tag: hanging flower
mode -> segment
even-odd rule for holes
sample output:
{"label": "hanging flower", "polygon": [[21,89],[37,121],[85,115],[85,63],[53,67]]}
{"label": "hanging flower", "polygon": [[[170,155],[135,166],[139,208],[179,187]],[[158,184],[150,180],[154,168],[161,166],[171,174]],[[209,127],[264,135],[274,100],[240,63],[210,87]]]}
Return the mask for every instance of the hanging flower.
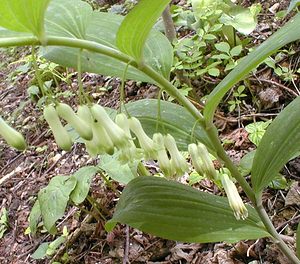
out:
{"label": "hanging flower", "polygon": [[227,195],[230,207],[231,207],[237,220],[243,219],[243,220],[247,218],[248,216],[248,211],[241,198],[235,185],[232,180],[231,180],[227,174],[223,174],[221,177],[221,181]]}
{"label": "hanging flower", "polygon": [[174,172],[174,169],[170,160],[167,154],[164,143],[164,137],[163,135],[159,133],[155,133],[153,136],[153,140],[154,142],[157,147],[157,156],[158,164],[161,170],[166,177],[170,177],[173,176]]}

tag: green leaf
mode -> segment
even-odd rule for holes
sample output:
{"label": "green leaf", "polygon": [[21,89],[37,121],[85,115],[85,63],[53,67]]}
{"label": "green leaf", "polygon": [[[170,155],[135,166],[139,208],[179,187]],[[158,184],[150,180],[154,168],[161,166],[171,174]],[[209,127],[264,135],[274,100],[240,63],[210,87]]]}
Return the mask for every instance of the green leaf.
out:
{"label": "green leaf", "polygon": [[108,175],[109,177],[118,182],[125,184],[129,183],[129,182],[137,176],[137,164],[133,164],[131,168],[128,164],[123,164],[117,159],[117,155],[109,156],[111,155],[101,155],[101,163],[100,161],[99,167],[105,171]]}
{"label": "green leaf", "polygon": [[242,51],[243,48],[242,45],[239,45],[234,47],[230,50],[230,54],[232,57],[239,56]]}
{"label": "green leaf", "polygon": [[291,0],[290,4],[288,8],[287,13],[288,13],[294,9],[294,8],[300,4],[300,0]]}
{"label": "green leaf", "polygon": [[198,141],[206,145],[211,152],[214,152],[214,148],[207,135],[204,129],[197,123],[195,119],[185,108],[173,103],[164,101],[159,101],[155,99],[146,99],[126,104],[126,108],[130,115],[138,118],[142,124],[144,131],[151,137],[158,132],[165,134],[169,133],[175,138],[177,145],[180,150],[187,150],[187,145],[193,142],[197,142]]}
{"label": "green leaf", "polygon": [[226,60],[230,59],[230,56],[222,53],[223,54],[217,54],[212,56],[211,58],[214,59],[222,60]]}
{"label": "green leaf", "polygon": [[227,241],[234,242],[244,239],[254,239],[269,236],[268,232],[264,229],[260,220],[253,208],[248,206],[249,216],[246,220],[242,221],[236,220],[226,198],[199,191],[188,186],[172,181],[157,177],[141,176],[131,181],[124,190],[117,205],[113,218],[108,223],[106,228],[111,228],[118,222],[129,225],[145,232],[168,239],[185,242],[205,243],[208,242]]}
{"label": "green leaf", "polygon": [[205,34],[203,37],[204,40],[214,40],[218,38],[214,35],[212,34]]}
{"label": "green leaf", "polygon": [[287,180],[286,180],[285,176],[284,176],[279,173],[274,177],[274,178],[269,185],[270,188],[279,190],[280,189],[286,189],[288,186]]}
{"label": "green leaf", "polygon": [[[50,36],[55,36],[84,39],[96,42],[111,48],[119,52],[116,43],[116,38],[117,32],[124,18],[124,17],[110,13],[92,11],[90,6],[85,2],[77,0],[67,0],[62,2],[59,0],[54,0],[50,5],[46,17],[46,33]],[[173,50],[171,45],[165,36],[156,30],[152,30],[145,44],[144,55],[144,62],[166,78],[169,78],[170,73],[173,62]],[[82,71],[97,73],[109,76],[123,77],[124,71],[127,65],[123,62],[107,56],[84,50],[81,57]],[[47,47],[43,52],[45,58],[67,67],[77,68],[78,56],[78,49],[66,47]],[[154,83],[154,81],[143,73],[130,65],[125,78],[130,79]],[[63,11],[64,15],[61,15]]]}
{"label": "green leaf", "polygon": [[242,175],[242,176],[246,176],[246,175],[250,174],[251,171],[256,150],[254,150],[248,153],[244,156],[243,157],[240,161],[239,168],[239,170]]}
{"label": "green leaf", "polygon": [[47,253],[46,253],[48,249],[48,247],[50,243],[49,242],[45,242],[41,244],[40,244],[38,248],[36,250],[31,256],[31,258],[36,259],[41,259],[45,257],[46,255],[47,257]]}
{"label": "green leaf", "polygon": [[44,38],[44,15],[48,5],[49,0],[2,0],[0,3],[0,26],[13,31],[22,32],[31,32],[39,38],[43,40]]}
{"label": "green leaf", "polygon": [[50,180],[48,186],[40,190],[38,194],[38,199],[40,206],[41,213],[42,215],[43,223],[48,232],[52,234],[55,233],[54,226],[55,228],[55,222],[64,215],[64,212],[66,208],[70,193],[74,190],[77,182],[76,178],[72,176],[56,176]]}
{"label": "green leaf", "polygon": [[248,73],[256,67],[262,62],[269,56],[275,52],[283,46],[300,38],[300,14],[298,14],[293,18],[284,26],[280,29],[257,48],[248,55],[242,59],[239,63],[219,84],[212,92],[208,97],[206,106],[204,112],[207,122],[211,122],[213,118],[214,112],[217,106],[220,102],[223,97],[236,83],[245,78]]}
{"label": "green leaf", "polygon": [[257,23],[256,16],[253,15],[249,8],[244,8],[240,6],[233,6],[228,13],[223,13],[219,20],[223,24],[232,26],[238,31],[243,34],[247,35],[251,33],[255,28]]}
{"label": "green leaf", "polygon": [[212,68],[208,69],[208,74],[212,76],[216,77],[220,75],[220,72],[218,68]]}
{"label": "green leaf", "polygon": [[66,237],[65,236],[61,236],[57,238],[48,245],[48,248],[46,252],[47,255],[50,256],[54,255],[55,252],[61,244],[62,244],[66,241]]}
{"label": "green leaf", "polygon": [[266,131],[256,151],[253,165],[251,181],[255,192],[260,193],[263,188],[271,182],[286,163],[299,151],[300,137],[300,114],[299,116],[300,108],[300,97],[297,97],[293,102],[288,105],[274,120],[270,125]]}
{"label": "green leaf", "polygon": [[97,172],[98,170],[96,167],[92,166],[85,166],[87,167],[80,168],[73,176],[76,178],[77,182],[75,189],[71,192],[70,197],[72,201],[76,204],[78,204],[82,203],[85,199],[89,191],[91,182],[93,177]]}
{"label": "green leaf", "polygon": [[117,45],[120,50],[129,55],[139,62],[142,62],[143,50],[145,43],[150,31],[159,17],[170,1],[171,0],[140,0],[137,5],[133,8],[125,18],[120,27],[117,36]]}
{"label": "green leaf", "polygon": [[37,230],[37,226],[39,222],[39,220],[41,216],[41,212],[40,207],[39,200],[36,200],[31,210],[29,217],[29,224],[30,230],[33,235],[35,235]]}
{"label": "green leaf", "polygon": [[266,130],[266,129],[271,122],[271,120],[270,120],[266,122],[264,122],[262,121],[248,124],[245,128],[245,129],[249,134],[248,136],[249,140],[257,146],[258,146]]}
{"label": "green leaf", "polygon": [[91,6],[85,2],[76,0],[52,0],[46,13],[45,23],[46,31],[47,35],[52,36],[57,36],[74,38],[85,39],[87,38],[87,31],[88,27],[92,21],[94,14]]}
{"label": "green leaf", "polygon": [[229,54],[230,49],[230,45],[226,42],[221,42],[216,44],[215,43],[215,48],[220,51],[225,53]]}

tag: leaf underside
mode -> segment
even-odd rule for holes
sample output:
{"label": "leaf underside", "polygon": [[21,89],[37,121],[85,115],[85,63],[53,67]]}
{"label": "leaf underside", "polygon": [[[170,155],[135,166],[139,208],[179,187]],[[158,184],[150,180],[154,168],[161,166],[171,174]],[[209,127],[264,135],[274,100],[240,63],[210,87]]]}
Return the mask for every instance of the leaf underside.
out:
{"label": "leaf underside", "polygon": [[[82,39],[95,42],[115,50],[119,52],[116,43],[117,32],[124,18],[124,17],[111,13],[106,13],[95,11],[85,2],[78,0],[51,0],[49,6],[45,13],[45,35],[49,37],[64,37],[72,39]],[[143,51],[144,63],[151,67],[160,74],[168,79],[170,74],[172,63],[173,65],[173,50],[171,45],[165,36],[156,30],[152,30],[145,44]],[[108,56],[102,55],[98,53],[83,50],[81,58],[82,70],[89,72],[122,78],[127,65],[123,62]],[[79,49],[66,47],[50,47],[44,48],[42,53],[45,58],[66,67],[77,68]],[[0,45],[6,46],[5,40],[14,37],[29,37],[35,35],[35,30],[39,30],[36,25],[31,31],[27,27],[15,28],[16,31],[11,31],[13,27],[5,27],[11,30],[0,28]],[[134,67],[129,66],[125,78],[144,82],[155,83],[152,79]],[[18,10],[13,11],[18,12]]]}

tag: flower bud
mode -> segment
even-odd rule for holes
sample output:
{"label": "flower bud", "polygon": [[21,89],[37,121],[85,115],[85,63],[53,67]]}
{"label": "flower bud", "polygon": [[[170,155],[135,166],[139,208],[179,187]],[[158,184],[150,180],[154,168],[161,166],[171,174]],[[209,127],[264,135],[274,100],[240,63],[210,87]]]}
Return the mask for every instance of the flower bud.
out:
{"label": "flower bud", "polygon": [[174,169],[171,162],[168,157],[165,147],[164,142],[164,137],[163,135],[159,133],[155,133],[153,136],[153,140],[156,146],[157,150],[157,156],[158,164],[161,170],[166,177],[170,177],[173,176],[174,172]]}
{"label": "flower bud", "polygon": [[232,209],[237,220],[243,219],[243,220],[247,218],[248,217],[248,213],[247,209],[242,200],[235,185],[226,173],[221,176],[221,181],[228,198],[229,204]]}
{"label": "flower bud", "polygon": [[188,165],[185,159],[179,151],[177,147],[175,139],[169,134],[167,134],[164,138],[164,144],[168,151],[171,157],[171,163],[175,171],[178,176],[182,176],[188,169]]}
{"label": "flower bud", "polygon": [[149,137],[147,135],[144,131],[139,120],[137,118],[133,117],[132,116],[129,120],[128,118],[130,130],[135,134],[139,142],[141,148],[143,149],[144,153],[146,159],[155,159],[157,158],[157,154],[155,146],[153,140]]}

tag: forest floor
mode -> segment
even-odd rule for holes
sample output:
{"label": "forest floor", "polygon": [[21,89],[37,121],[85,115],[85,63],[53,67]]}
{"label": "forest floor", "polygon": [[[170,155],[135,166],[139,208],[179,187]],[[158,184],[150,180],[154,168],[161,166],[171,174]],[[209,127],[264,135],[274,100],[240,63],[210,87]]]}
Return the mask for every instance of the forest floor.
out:
{"label": "forest floor", "polygon": [[[171,241],[152,236],[126,226],[119,225],[109,234],[104,229],[105,221],[96,219],[75,207],[69,206],[64,217],[58,222],[58,227],[67,226],[71,237],[67,247],[61,247],[52,258],[41,260],[32,260],[31,255],[42,242],[54,240],[46,231],[33,237],[25,232],[28,226],[28,217],[38,191],[47,185],[52,176],[71,174],[84,165],[96,163],[100,160],[90,158],[81,144],[76,144],[69,153],[59,150],[41,116],[41,111],[26,91],[33,79],[33,73],[24,69],[24,61],[17,61],[25,58],[30,52],[23,48],[0,50],[0,108],[1,116],[9,118],[13,126],[22,130],[30,147],[24,152],[18,152],[8,146],[0,138],[0,209],[7,209],[7,227],[0,220],[0,230],[5,226],[5,231],[0,241],[0,263],[6,264],[37,263],[50,263],[61,258],[67,250],[70,263],[106,264],[115,263],[208,263],[230,264],[257,263],[284,264],[289,262],[269,239],[249,240],[234,244],[224,243],[190,244]],[[226,114],[220,108],[215,121],[220,129],[221,137],[231,142],[226,151],[237,163],[249,150],[255,149],[255,145],[249,141],[245,125],[254,121],[265,121],[277,113],[298,94],[294,86],[299,87],[300,80],[299,75],[294,78],[294,83],[284,81],[275,76],[269,68],[261,69],[260,74],[265,81],[255,91],[263,104],[269,105],[256,114],[247,114],[243,120],[232,113]],[[276,228],[291,247],[295,244],[295,231],[300,218],[299,212],[300,200],[299,195],[300,159],[296,158],[288,163],[282,171],[288,183],[284,189],[269,188],[264,195],[264,204]],[[120,79],[110,78],[94,74],[84,74],[84,86],[89,88],[94,99],[102,105],[117,108],[119,104],[119,93]],[[96,174],[89,194],[101,204],[102,213],[106,219],[111,219],[118,198],[115,190],[122,191],[124,186],[114,181],[111,186],[107,186],[100,176]],[[264,3],[263,15],[259,16],[259,24],[252,35],[270,35],[280,24],[269,8],[274,6],[278,1],[268,1],[268,6]],[[130,81],[126,85],[126,101],[157,97],[159,89],[154,86]],[[77,87],[76,72],[69,69],[71,84],[71,96],[65,96],[66,101],[73,105]],[[284,59],[285,66],[299,61],[299,49],[296,53]],[[289,5],[283,1],[276,8],[281,11]],[[213,188],[210,181],[204,180],[201,184],[209,188]],[[82,206],[89,207],[88,203]]]}

